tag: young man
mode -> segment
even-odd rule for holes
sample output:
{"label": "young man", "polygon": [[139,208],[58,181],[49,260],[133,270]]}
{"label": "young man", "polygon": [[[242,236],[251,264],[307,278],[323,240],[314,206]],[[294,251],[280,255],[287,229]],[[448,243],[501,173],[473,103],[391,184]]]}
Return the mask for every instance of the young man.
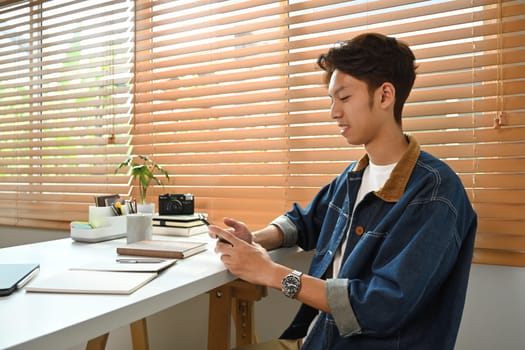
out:
{"label": "young man", "polygon": [[[471,262],[477,219],[460,180],[446,164],[420,149],[414,138],[403,133],[401,125],[402,109],[415,80],[415,57],[407,45],[395,39],[372,33],[361,35],[319,57],[318,64],[326,73],[329,94],[332,100],[331,117],[337,122],[341,134],[352,145],[364,145],[366,153],[359,161],[353,163],[315,196],[305,209],[297,205],[263,229],[252,233],[243,223],[230,218],[223,219],[228,229],[210,225],[210,236],[224,239],[230,243],[218,242],[216,248],[227,268],[234,274],[247,281],[283,290],[284,294],[303,303],[293,322],[278,341],[254,347],[261,349],[405,349],[440,350],[453,349],[462,314]],[[296,244],[305,250],[315,249],[308,275],[272,262],[266,250]]]}

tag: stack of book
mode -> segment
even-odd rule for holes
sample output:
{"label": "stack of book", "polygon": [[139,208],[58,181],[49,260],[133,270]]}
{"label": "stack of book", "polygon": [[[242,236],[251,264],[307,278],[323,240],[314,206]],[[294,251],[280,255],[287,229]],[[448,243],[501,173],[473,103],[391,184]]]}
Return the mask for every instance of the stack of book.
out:
{"label": "stack of book", "polygon": [[206,233],[208,232],[207,223],[205,214],[192,214],[190,215],[157,215],[153,217],[153,229],[151,233],[161,235],[190,236]]}

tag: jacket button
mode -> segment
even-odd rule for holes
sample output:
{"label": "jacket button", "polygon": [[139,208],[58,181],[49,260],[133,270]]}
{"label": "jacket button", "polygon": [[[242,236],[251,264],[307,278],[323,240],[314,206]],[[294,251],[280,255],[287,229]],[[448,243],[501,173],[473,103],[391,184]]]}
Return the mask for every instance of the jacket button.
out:
{"label": "jacket button", "polygon": [[359,236],[361,236],[364,232],[364,227],[362,226],[357,226],[355,229],[355,234]]}

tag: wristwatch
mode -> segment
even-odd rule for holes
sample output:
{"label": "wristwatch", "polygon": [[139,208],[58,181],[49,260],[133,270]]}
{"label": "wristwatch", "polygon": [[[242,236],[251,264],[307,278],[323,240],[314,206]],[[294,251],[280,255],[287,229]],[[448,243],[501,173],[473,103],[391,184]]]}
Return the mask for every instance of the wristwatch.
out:
{"label": "wristwatch", "polygon": [[284,277],[281,282],[282,291],[284,295],[290,298],[294,298],[301,289],[301,277],[303,273],[295,270],[289,274]]}

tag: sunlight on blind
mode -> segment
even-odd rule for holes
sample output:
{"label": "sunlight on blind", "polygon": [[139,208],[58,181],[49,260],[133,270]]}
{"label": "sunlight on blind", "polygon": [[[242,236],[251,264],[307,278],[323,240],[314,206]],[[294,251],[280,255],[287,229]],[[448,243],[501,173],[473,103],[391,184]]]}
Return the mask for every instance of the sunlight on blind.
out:
{"label": "sunlight on blind", "polygon": [[1,8],[0,44],[0,161],[2,165],[0,180],[0,224],[45,227],[68,227],[69,221],[87,217],[86,203],[94,204],[93,195],[99,193],[127,192],[127,179],[112,177],[113,169],[128,151],[128,134],[131,105],[130,83],[131,77],[131,42],[129,36],[131,25],[131,1],[99,1],[82,2],[60,1],[31,2],[19,1]]}
{"label": "sunlight on blind", "polygon": [[[290,207],[296,201],[305,204],[318,189],[339,173],[345,165],[361,156],[362,148],[348,147],[328,115],[329,102],[315,60],[335,43],[349,39],[365,31],[375,31],[394,36],[410,44],[418,59],[419,68],[415,88],[404,110],[404,128],[421,142],[423,148],[442,158],[459,173],[480,216],[476,261],[496,263],[503,256],[514,256],[509,263],[524,265],[525,238],[524,197],[525,192],[524,93],[524,4],[518,1],[497,2],[488,0],[458,1],[287,1],[161,2],[143,0],[137,3],[137,60],[136,111],[133,133],[134,152],[152,154],[170,169],[175,182],[163,191],[195,193],[198,210],[209,211],[215,221],[226,215],[234,216],[256,227],[261,226]],[[504,121],[502,127],[494,128],[494,119],[501,111]]]}
{"label": "sunlight on blind", "polygon": [[114,166],[129,152],[148,155],[169,170],[172,183],[149,190],[149,201],[156,202],[160,193],[195,193],[197,210],[208,212],[212,221],[219,221],[224,216],[235,216],[257,229],[288,209],[294,201],[305,205],[317,190],[363,153],[363,148],[348,146],[329,116],[329,98],[315,59],[335,44],[367,31],[381,32],[407,42],[412,47],[419,65],[415,86],[404,110],[403,127],[420,141],[424,149],[445,160],[460,176],[479,215],[475,262],[525,266],[525,52],[525,5],[522,1],[480,0],[446,1],[388,0],[375,1],[297,0],[284,1],[256,0],[206,1],[130,0],[64,1],[12,1],[0,6],[0,208],[0,224],[56,227],[84,217],[95,193],[129,193],[127,175],[113,175]]}
{"label": "sunlight on blind", "polygon": [[283,24],[284,8],[276,1],[230,1],[210,4],[206,1],[196,1],[189,5],[182,2],[167,2],[160,5],[137,2],[137,35],[136,39],[137,61],[135,118],[133,132],[134,153],[151,154],[169,170],[174,180],[172,186],[162,189],[174,193],[191,192],[195,194],[197,207],[218,218],[233,211],[250,220],[259,217],[261,222],[286,208],[284,204],[288,165],[286,113],[288,105],[286,50],[286,28]]}

